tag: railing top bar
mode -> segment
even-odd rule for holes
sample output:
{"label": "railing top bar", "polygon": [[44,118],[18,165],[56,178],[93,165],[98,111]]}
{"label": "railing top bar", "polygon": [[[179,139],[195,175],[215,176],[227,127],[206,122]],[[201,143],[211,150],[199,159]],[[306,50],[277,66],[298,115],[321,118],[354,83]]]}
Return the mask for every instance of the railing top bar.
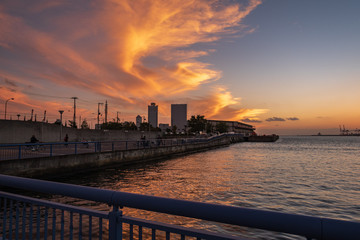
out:
{"label": "railing top bar", "polygon": [[40,146],[49,145],[60,145],[69,144],[67,145],[76,144],[85,144],[96,143],[100,143],[98,142],[47,142],[41,143],[43,142],[39,142],[35,143],[28,143],[10,144],[0,144],[0,147],[9,147],[26,146],[31,146],[42,145]]}
{"label": "railing top bar", "polygon": [[[140,139],[138,140],[124,140],[104,141],[89,141],[69,142],[50,142],[26,143],[6,144],[0,144],[0,147],[6,147],[23,146],[27,146],[32,145],[30,146],[37,145],[54,145],[75,144],[89,144],[98,143],[127,142],[135,142],[144,141]],[[218,138],[220,138],[226,136],[242,136],[242,134],[232,134],[226,133],[228,134],[222,134],[214,136],[211,136],[207,138],[160,138],[162,139],[154,138],[149,138],[144,140],[147,141],[154,141],[159,140],[163,141],[180,140],[190,140],[194,141],[199,140],[203,141],[206,140],[212,140]]]}
{"label": "railing top bar", "polygon": [[[334,232],[346,230],[348,233],[360,235],[360,223],[343,221],[291,214],[229,206],[197,202],[136,194],[95,188],[40,180],[9,176],[0,174],[0,185],[27,190],[52,194],[56,194],[114,205],[118,205],[122,207],[129,207],[146,210],[213,221],[268,230],[294,234],[321,239],[324,225],[331,223],[333,227],[330,230]],[[342,226],[338,229],[334,226]]]}

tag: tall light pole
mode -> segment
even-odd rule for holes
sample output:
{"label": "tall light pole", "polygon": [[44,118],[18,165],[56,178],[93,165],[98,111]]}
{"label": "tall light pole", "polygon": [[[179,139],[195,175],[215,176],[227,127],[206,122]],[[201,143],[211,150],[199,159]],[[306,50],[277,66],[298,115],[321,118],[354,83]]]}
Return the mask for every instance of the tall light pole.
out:
{"label": "tall light pole", "polygon": [[107,119],[108,109],[108,104],[106,99],[105,108],[105,123],[107,123]]}
{"label": "tall light pole", "polygon": [[5,110],[4,115],[5,113],[4,119],[6,120],[7,106],[8,101],[13,100],[14,100],[14,98],[10,98],[6,100],[5,103]]}
{"label": "tall light pole", "polygon": [[72,97],[71,99],[75,100],[74,101],[74,109],[73,122],[73,126],[76,126],[76,99],[78,99],[78,97]]}
{"label": "tall light pole", "polygon": [[99,126],[99,121],[100,109],[100,105],[104,104],[102,103],[98,103],[98,108],[97,119],[97,123],[98,129],[100,125]]}
{"label": "tall light pole", "polygon": [[62,141],[62,115],[64,111],[65,110],[59,110],[60,116],[60,141]]}

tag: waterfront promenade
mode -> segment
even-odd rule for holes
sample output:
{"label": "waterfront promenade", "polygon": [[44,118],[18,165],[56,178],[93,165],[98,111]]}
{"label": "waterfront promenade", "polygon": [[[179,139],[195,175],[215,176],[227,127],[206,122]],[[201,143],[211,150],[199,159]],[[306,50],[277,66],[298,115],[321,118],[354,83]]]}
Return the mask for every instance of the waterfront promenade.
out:
{"label": "waterfront promenade", "polygon": [[239,134],[222,134],[206,138],[160,139],[152,139],[137,141],[116,141],[94,142],[77,142],[55,143],[17,144],[0,144],[0,172],[6,174],[22,176],[31,176],[65,172],[71,170],[79,170],[84,171],[91,168],[100,167],[111,164],[132,164],[171,156],[175,154],[182,154],[210,149],[216,147],[229,145],[230,143],[243,141],[243,135]]}

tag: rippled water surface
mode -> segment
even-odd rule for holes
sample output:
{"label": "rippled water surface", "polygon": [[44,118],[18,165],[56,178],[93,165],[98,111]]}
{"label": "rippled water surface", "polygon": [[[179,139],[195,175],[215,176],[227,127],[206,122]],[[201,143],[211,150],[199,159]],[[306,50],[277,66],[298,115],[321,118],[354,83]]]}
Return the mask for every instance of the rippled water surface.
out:
{"label": "rippled water surface", "polygon": [[[133,166],[125,168],[109,168],[96,172],[68,177],[59,181],[128,192],[229,205],[262,209],[355,221],[360,221],[360,137],[300,136],[294,137],[284,136],[274,143],[239,143],[226,147],[179,157],[175,157],[164,161]],[[252,238],[267,239],[299,239],[291,235],[269,233],[245,228],[234,228],[227,226],[195,220],[186,220],[161,214],[145,213],[130,209],[125,209],[125,215],[140,216],[160,221],[178,223],[185,226],[193,226]]]}

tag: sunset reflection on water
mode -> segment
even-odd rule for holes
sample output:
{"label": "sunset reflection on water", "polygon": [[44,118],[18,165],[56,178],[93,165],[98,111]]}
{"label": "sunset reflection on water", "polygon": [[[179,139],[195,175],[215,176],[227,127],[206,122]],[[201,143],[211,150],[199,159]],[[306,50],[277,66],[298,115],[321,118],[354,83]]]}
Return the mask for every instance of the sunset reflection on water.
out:
{"label": "sunset reflection on water", "polygon": [[[283,137],[276,143],[238,143],[231,146],[150,163],[121,168],[112,167],[96,172],[74,176],[59,181],[134,193],[164,197],[261,209],[355,221],[360,221],[359,210],[360,185],[358,179],[360,172],[360,159],[357,146],[360,142],[360,138],[318,137]],[[280,237],[284,239],[303,239],[298,237],[281,234],[268,233],[263,231],[208,222],[199,220],[125,208],[124,215],[143,218],[168,223],[173,223],[184,226],[204,229],[241,236],[269,239]],[[108,206],[94,206],[99,210],[109,210]],[[77,202],[76,205],[85,205],[85,202]]]}

